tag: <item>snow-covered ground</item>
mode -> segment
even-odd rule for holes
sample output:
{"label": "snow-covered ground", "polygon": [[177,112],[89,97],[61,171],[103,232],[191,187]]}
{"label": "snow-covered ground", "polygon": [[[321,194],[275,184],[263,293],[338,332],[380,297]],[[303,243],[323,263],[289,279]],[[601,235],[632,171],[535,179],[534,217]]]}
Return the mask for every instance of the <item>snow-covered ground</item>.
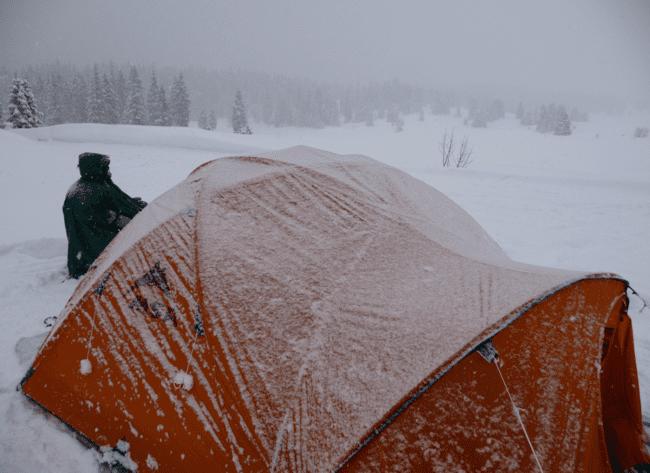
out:
{"label": "snow-covered ground", "polygon": [[[421,123],[416,115],[405,117],[404,131],[396,134],[391,125],[380,119],[371,127],[357,123],[318,130],[299,128],[271,128],[253,124],[254,135],[234,135],[223,120],[216,131],[187,128],[138,127],[118,125],[64,125],[28,130],[0,130],[0,415],[0,472],[98,472],[97,459],[72,437],[32,408],[15,390],[33,358],[46,317],[57,315],[79,282],[66,279],[66,240],[61,208],[66,190],[78,178],[77,155],[88,150],[109,154],[114,181],[127,193],[150,201],[185,178],[198,165],[214,158],[306,145],[341,154],[363,154],[406,171],[448,195],[479,222],[512,259],[539,265],[595,272],[615,272],[626,278],[637,292],[650,303],[650,139],[632,138],[635,127],[650,126],[650,113],[636,114],[619,117],[594,116],[589,123],[578,123],[570,137],[538,134],[509,117],[480,130],[463,126],[461,118],[428,116]],[[644,414],[650,415],[650,310],[633,296],[631,308]],[[438,144],[445,129],[469,138],[476,159],[466,169],[442,168]]]}

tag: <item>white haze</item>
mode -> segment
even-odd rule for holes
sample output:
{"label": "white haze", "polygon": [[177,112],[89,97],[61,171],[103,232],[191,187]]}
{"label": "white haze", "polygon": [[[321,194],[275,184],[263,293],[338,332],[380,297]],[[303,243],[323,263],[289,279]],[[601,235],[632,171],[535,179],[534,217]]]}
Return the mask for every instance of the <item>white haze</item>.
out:
{"label": "white haze", "polygon": [[550,0],[542,2],[460,0],[452,2],[413,0],[398,2],[391,0],[190,0],[183,2],[172,0],[32,0],[3,0],[0,4],[0,65],[12,71],[26,65],[59,61],[85,65],[110,61],[225,69],[232,68],[313,78],[342,83],[399,78],[403,82],[440,87],[475,85],[511,86],[530,91],[589,94],[620,97],[631,104],[649,100],[650,54],[650,3],[646,0]]}

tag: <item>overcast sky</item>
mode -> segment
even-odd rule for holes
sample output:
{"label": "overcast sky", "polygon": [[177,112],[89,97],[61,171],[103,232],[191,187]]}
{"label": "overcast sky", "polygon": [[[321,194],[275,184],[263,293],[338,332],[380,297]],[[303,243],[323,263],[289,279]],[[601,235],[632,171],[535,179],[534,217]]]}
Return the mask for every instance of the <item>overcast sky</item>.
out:
{"label": "overcast sky", "polygon": [[230,67],[263,72],[276,72],[343,83],[397,78],[410,83],[436,86],[473,83],[510,85],[608,95],[650,97],[650,0],[427,0],[11,0],[0,0],[0,64],[12,71],[23,65],[62,61],[80,65],[107,62],[185,66],[190,65],[221,69]]}

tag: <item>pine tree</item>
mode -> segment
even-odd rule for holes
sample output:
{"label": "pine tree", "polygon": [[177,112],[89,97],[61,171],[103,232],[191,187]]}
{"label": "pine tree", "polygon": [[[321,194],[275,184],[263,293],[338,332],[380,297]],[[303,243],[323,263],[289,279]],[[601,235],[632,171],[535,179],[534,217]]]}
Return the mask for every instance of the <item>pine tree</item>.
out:
{"label": "pine tree", "polygon": [[189,127],[190,103],[189,96],[183,80],[182,72],[174,81],[171,92],[171,110],[172,122],[174,126]]}
{"label": "pine tree", "polygon": [[115,124],[119,123],[118,100],[114,85],[107,75],[103,74],[103,86],[104,108],[104,118],[103,123],[111,124]]}
{"label": "pine tree", "polygon": [[72,122],[72,118],[74,113],[74,104],[73,99],[72,84],[67,75],[62,74],[59,81],[61,89],[61,93],[63,116],[63,122],[68,123]]}
{"label": "pine tree", "polygon": [[287,100],[284,96],[281,96],[279,100],[276,103],[276,108],[275,112],[273,116],[273,122],[274,126],[279,127],[290,125],[292,121],[292,112]]}
{"label": "pine tree", "polygon": [[207,116],[204,110],[202,110],[199,116],[198,123],[198,127],[202,129],[206,130],[210,129],[208,127]]}
{"label": "pine tree", "polygon": [[213,109],[210,113],[208,120],[208,128],[211,130],[216,130],[217,124],[217,119],[216,114],[214,110]]}
{"label": "pine tree", "polygon": [[49,98],[48,103],[47,115],[46,125],[56,125],[64,123],[62,88],[62,79],[60,74],[52,74],[50,80],[48,87],[48,92]]}
{"label": "pine tree", "polygon": [[122,71],[121,70],[117,72],[117,77],[115,83],[115,87],[117,104],[116,107],[117,107],[118,123],[125,123],[125,114],[126,106],[128,95],[128,86],[126,80]]}
{"label": "pine tree", "polygon": [[25,80],[23,80],[23,87],[25,96],[27,100],[28,107],[30,111],[30,121],[31,127],[38,127],[42,126],[42,120],[43,114],[37,110],[35,98],[30,88],[29,83]]}
{"label": "pine tree", "polygon": [[72,119],[72,123],[87,123],[88,121],[87,105],[88,101],[88,92],[85,80],[79,73],[73,80],[72,91],[73,102]]}
{"label": "pine tree", "polygon": [[564,106],[561,105],[558,110],[557,117],[557,123],[553,133],[556,135],[563,136],[567,136],[571,134],[571,123],[568,115]]}
{"label": "pine tree", "polygon": [[234,133],[243,134],[253,134],[247,123],[245,108],[241,92],[237,90],[234,104],[232,108],[232,120],[231,118]]}
{"label": "pine tree", "polygon": [[5,129],[5,124],[3,116],[3,112],[1,102],[0,105],[0,129]]}
{"label": "pine tree", "polygon": [[325,108],[326,124],[329,126],[339,126],[340,122],[339,115],[339,111],[338,104],[336,100],[328,90],[325,99]]}
{"label": "pine tree", "polygon": [[47,121],[47,112],[49,108],[49,99],[50,95],[49,90],[49,85],[48,83],[42,74],[38,74],[34,82],[33,92],[35,97],[35,103],[38,110],[42,111],[42,121],[45,122]]}
{"label": "pine tree", "polygon": [[12,83],[8,107],[9,117],[8,121],[11,123],[13,128],[31,128],[40,126],[40,114],[36,108],[33,95],[29,89],[27,81],[20,79],[16,75]]}
{"label": "pine tree", "polygon": [[136,67],[132,66],[129,75],[128,92],[128,96],[125,114],[125,123],[132,125],[146,125],[146,113],[144,101],[143,88],[142,83],[139,77]]}
{"label": "pine tree", "polygon": [[557,125],[558,121],[558,117],[557,115],[558,111],[554,103],[551,103],[547,110],[547,117],[546,132],[553,132]]}
{"label": "pine tree", "polygon": [[147,104],[149,120],[149,125],[162,126],[163,124],[163,114],[162,105],[160,102],[160,94],[155,71],[153,69],[151,77],[151,81],[147,97]]}
{"label": "pine tree", "polygon": [[158,88],[158,102],[160,105],[162,121],[162,126],[172,126],[172,117],[167,103],[165,89],[161,83]]}
{"label": "pine tree", "polygon": [[88,101],[88,123],[104,123],[105,107],[103,93],[103,88],[99,73],[98,65],[95,63],[93,71],[93,77],[90,86],[90,91]]}

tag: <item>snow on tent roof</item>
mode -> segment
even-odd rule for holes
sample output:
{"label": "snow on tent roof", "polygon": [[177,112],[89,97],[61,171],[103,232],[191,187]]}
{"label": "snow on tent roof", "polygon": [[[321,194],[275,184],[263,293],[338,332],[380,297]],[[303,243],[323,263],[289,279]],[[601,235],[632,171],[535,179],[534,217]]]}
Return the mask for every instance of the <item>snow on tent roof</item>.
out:
{"label": "snow on tent roof", "polygon": [[[301,146],[255,156],[223,158],[199,166],[188,178],[150,204],[111,243],[75,291],[41,349],[21,390],[98,446],[114,446],[124,437],[131,446],[131,458],[142,467],[158,462],[168,471],[209,466],[226,471],[331,471],[360,459],[393,430],[386,427],[399,411],[434,385],[434,381],[464,362],[482,341],[500,334],[522,333],[517,320],[552,297],[559,313],[537,323],[558,326],[535,337],[535,344],[553,343],[567,357],[571,344],[583,344],[587,361],[574,368],[575,374],[591,380],[578,395],[592,397],[602,342],[599,334],[612,313],[624,311],[620,296],[627,284],[618,277],[548,269],[513,262],[468,214],[438,191],[402,172],[364,156],[342,156]],[[561,405],[535,397],[546,420],[564,416]],[[541,368],[529,375],[563,383],[562,375]],[[543,461],[554,461],[547,444],[558,439],[546,436],[540,447]],[[518,454],[505,459],[526,469],[530,455]],[[78,363],[87,358],[93,363],[92,374],[81,375]],[[614,296],[591,303],[590,294],[607,289]],[[563,328],[571,316],[585,322],[577,330]],[[188,371],[193,376],[189,391],[181,386]],[[444,451],[438,456],[457,459],[458,454]],[[592,422],[595,410],[587,417],[572,422]],[[404,455],[395,454],[394,464],[406,461]],[[529,340],[521,350],[536,350]]]}

